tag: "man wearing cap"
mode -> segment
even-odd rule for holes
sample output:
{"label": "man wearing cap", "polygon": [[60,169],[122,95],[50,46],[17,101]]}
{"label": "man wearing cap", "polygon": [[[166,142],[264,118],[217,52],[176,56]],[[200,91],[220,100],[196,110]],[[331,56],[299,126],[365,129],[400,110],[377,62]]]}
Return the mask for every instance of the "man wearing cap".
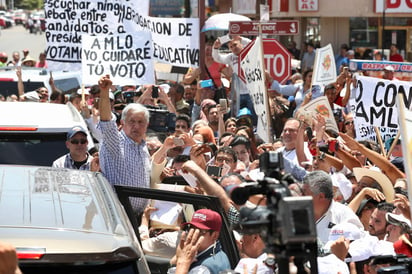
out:
{"label": "man wearing cap", "polygon": [[[226,254],[223,250],[219,241],[219,236],[222,224],[222,219],[218,212],[208,209],[200,209],[195,212],[190,222],[181,225],[189,232],[189,235],[193,235],[193,231],[197,232],[204,239],[201,239],[200,243],[197,247],[197,254],[195,260],[190,265],[188,273],[208,273],[217,274],[221,271],[226,270],[231,268],[229,260]],[[172,258],[171,265],[176,264],[176,258]],[[169,269],[168,273],[174,273],[174,268]]]}
{"label": "man wearing cap", "polygon": [[[100,117],[99,127],[102,133],[102,141],[99,155],[101,168],[104,175],[112,185],[123,185],[137,187],[150,188],[150,155],[146,145],[145,137],[149,122],[149,111],[143,105],[135,103],[128,104],[122,111],[121,121],[122,130],[119,132],[116,122],[112,117],[111,106],[109,96],[112,83],[109,75],[105,75],[99,79],[100,97],[99,103]],[[145,208],[147,203],[146,199],[135,198],[130,200],[136,215],[139,216]]]}
{"label": "man wearing cap", "polygon": [[392,65],[388,65],[384,67],[383,74],[382,78],[388,80],[399,80],[395,77],[394,76],[394,72],[395,70],[393,66]]}
{"label": "man wearing cap", "polygon": [[92,170],[91,165],[93,158],[88,152],[88,148],[87,131],[83,127],[79,126],[75,126],[67,133],[67,137],[66,146],[70,152],[60,157],[54,161],[52,166],[58,168],[66,168],[84,170]]}

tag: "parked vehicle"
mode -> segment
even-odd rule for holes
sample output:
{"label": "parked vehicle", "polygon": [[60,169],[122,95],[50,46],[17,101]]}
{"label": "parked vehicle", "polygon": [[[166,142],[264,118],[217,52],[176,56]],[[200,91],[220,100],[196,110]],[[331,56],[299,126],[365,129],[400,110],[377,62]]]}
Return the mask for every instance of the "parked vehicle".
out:
{"label": "parked vehicle", "polygon": [[149,269],[138,240],[131,224],[125,212],[112,188],[102,174],[68,169],[58,169],[47,167],[0,165],[0,188],[1,192],[0,207],[0,241],[11,244],[16,247],[21,271],[26,274],[37,273],[89,274],[116,274],[120,273],[129,274],[150,274]]}
{"label": "parked vehicle", "polygon": [[15,13],[14,14],[13,18],[16,25],[20,24],[25,25],[26,21],[27,21],[27,17],[26,13],[22,10],[17,10],[13,12]]}
{"label": "parked vehicle", "polygon": [[[203,208],[209,208],[219,213],[222,217],[222,226],[219,239],[225,252],[228,256],[228,257],[233,270],[240,259],[235,239],[228,220],[219,200],[218,197],[165,190],[158,189],[140,188],[121,186],[115,186],[115,189],[118,195],[120,201],[123,205],[127,213],[137,235],[139,235],[138,224],[132,210],[130,200],[131,197],[138,197],[152,200],[152,202],[157,201],[165,201],[178,203],[185,208],[185,221],[189,221],[194,211]],[[149,265],[152,274],[166,274],[169,266],[169,259],[166,259],[160,256],[148,255],[144,255]]]}
{"label": "parked vehicle", "polygon": [[[34,90],[40,87],[47,87],[49,91],[49,95],[51,92],[51,88],[49,84],[50,73],[47,69],[41,68],[30,68],[22,67],[22,78],[25,92]],[[79,89],[82,81],[80,72],[72,71],[53,71],[52,74],[55,84],[63,93],[68,94],[75,92]],[[15,70],[11,67],[4,67],[0,69],[0,87],[1,85],[0,93],[6,97],[12,94],[18,94],[17,83],[18,80],[16,74]]]}
{"label": "parked vehicle", "polygon": [[[67,132],[74,126],[79,125],[86,129],[88,129],[81,115],[71,103],[67,104],[54,104],[31,102],[0,102],[0,164],[38,165],[43,166],[51,166],[54,160],[68,152],[65,143],[67,136]],[[88,134],[89,148],[95,147],[90,134]]]}

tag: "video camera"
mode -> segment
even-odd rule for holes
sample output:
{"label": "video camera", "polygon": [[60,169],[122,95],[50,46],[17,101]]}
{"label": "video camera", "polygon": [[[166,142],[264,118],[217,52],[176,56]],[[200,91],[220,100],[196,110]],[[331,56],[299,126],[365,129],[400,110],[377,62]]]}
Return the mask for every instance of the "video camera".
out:
{"label": "video camera", "polygon": [[260,157],[260,169],[265,175],[264,179],[255,184],[244,187],[238,187],[233,190],[231,194],[231,198],[236,204],[243,205],[251,195],[262,194],[266,195],[267,199],[267,206],[254,208],[242,207],[240,210],[240,220],[238,228],[242,234],[250,234],[259,233],[266,244],[266,247],[276,256],[281,273],[288,273],[288,262],[290,255],[299,258],[309,259],[312,267],[312,273],[317,273],[317,238],[312,201],[312,197],[292,197],[288,185],[295,182],[294,178],[289,174],[283,174],[283,155],[272,151],[263,153]]}
{"label": "video camera", "polygon": [[391,265],[389,266],[382,267],[378,269],[377,273],[396,274],[403,274],[412,273],[412,258],[408,258],[408,257],[404,255],[399,254],[395,256],[389,255],[379,256],[375,256],[371,261],[372,266],[373,265]]}

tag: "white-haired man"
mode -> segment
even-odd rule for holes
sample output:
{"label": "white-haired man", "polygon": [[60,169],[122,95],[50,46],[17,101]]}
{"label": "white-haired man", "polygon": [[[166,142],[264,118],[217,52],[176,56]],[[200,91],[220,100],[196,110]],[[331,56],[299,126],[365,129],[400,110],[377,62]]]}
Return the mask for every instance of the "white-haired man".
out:
{"label": "white-haired man", "polygon": [[[99,126],[102,132],[102,141],[100,151],[100,163],[102,172],[112,185],[122,185],[148,188],[150,185],[150,156],[145,142],[146,132],[149,122],[149,112],[142,104],[132,103],[125,107],[122,113],[121,120],[122,130],[118,130],[115,120],[112,119],[111,107],[109,97],[109,89],[112,85],[109,74],[100,78],[99,82],[100,94],[100,103],[99,107],[100,113],[100,121]],[[132,199],[132,205],[136,214],[142,213],[148,202],[144,199],[136,199]]]}

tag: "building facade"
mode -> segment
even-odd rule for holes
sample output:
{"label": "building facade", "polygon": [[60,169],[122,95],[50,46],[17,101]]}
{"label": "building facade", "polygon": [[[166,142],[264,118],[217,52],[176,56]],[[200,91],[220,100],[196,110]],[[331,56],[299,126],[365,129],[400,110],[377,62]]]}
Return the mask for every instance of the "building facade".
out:
{"label": "building facade", "polygon": [[[268,0],[271,20],[293,19],[300,21],[300,31],[299,35],[276,37],[286,46],[291,40],[295,41],[298,47],[302,48],[304,42],[311,41],[320,46],[324,46],[330,43],[334,49],[335,53],[339,52],[340,45],[344,43],[356,51],[356,58],[372,58],[371,53],[375,49],[385,49],[384,53],[389,55],[389,48],[391,44],[397,44],[400,53],[406,61],[412,62],[412,0],[292,0]],[[235,0],[229,1],[219,0],[219,12],[231,11],[235,13],[244,14],[259,20],[259,11],[256,13],[256,1],[246,0]]]}

